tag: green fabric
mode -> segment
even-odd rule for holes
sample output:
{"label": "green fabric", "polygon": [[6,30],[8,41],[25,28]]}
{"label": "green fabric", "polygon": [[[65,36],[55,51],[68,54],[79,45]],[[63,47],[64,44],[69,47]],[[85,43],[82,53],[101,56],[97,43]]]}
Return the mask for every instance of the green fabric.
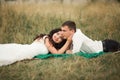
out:
{"label": "green fabric", "polygon": [[35,58],[44,59],[52,57],[58,58],[59,57],[63,57],[64,58],[75,55],[76,56],[82,56],[86,58],[94,58],[106,53],[102,52],[96,53],[89,53],[77,52],[79,53],[71,54],[49,54],[51,53],[47,54],[40,54],[34,57]]}

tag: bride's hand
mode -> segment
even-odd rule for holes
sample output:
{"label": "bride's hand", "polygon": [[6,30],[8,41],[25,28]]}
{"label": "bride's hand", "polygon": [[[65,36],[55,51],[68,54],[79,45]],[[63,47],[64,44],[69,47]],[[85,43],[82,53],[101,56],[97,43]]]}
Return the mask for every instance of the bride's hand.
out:
{"label": "bride's hand", "polygon": [[66,54],[72,54],[72,51],[70,50],[66,50]]}
{"label": "bride's hand", "polygon": [[71,36],[67,38],[68,41],[72,41],[72,39],[73,35],[69,35]]}

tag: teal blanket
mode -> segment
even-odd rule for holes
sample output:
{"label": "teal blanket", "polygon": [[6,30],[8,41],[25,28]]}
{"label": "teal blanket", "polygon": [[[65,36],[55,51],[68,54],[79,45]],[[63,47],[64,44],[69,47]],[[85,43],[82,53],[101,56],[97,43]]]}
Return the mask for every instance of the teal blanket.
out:
{"label": "teal blanket", "polygon": [[64,54],[66,53],[62,54],[49,54],[51,53],[47,54],[40,54],[34,57],[35,58],[44,59],[52,57],[58,58],[59,57],[63,57],[64,58],[75,55],[78,56],[82,56],[86,58],[94,58],[106,53],[102,52],[96,53],[89,53],[77,52],[79,53],[71,54]]}

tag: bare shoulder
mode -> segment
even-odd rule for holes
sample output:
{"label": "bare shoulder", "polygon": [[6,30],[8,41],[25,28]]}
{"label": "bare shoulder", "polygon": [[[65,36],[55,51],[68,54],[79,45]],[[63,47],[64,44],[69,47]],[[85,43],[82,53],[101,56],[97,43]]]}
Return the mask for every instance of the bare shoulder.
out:
{"label": "bare shoulder", "polygon": [[49,42],[49,38],[47,36],[45,39],[45,43],[48,43]]}
{"label": "bare shoulder", "polygon": [[48,37],[45,38],[45,43],[47,47],[51,46],[51,44]]}

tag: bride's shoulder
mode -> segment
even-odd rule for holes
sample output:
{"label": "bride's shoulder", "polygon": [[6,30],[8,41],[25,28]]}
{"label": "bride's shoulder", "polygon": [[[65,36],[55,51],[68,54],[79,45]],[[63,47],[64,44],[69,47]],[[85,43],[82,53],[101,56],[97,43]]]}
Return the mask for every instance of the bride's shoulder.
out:
{"label": "bride's shoulder", "polygon": [[44,43],[49,42],[49,38],[50,37],[46,36],[44,38],[43,36],[43,40],[46,42]]}
{"label": "bride's shoulder", "polygon": [[45,44],[48,49],[50,46],[52,46],[51,41],[50,43],[49,37],[46,37],[44,41]]}

